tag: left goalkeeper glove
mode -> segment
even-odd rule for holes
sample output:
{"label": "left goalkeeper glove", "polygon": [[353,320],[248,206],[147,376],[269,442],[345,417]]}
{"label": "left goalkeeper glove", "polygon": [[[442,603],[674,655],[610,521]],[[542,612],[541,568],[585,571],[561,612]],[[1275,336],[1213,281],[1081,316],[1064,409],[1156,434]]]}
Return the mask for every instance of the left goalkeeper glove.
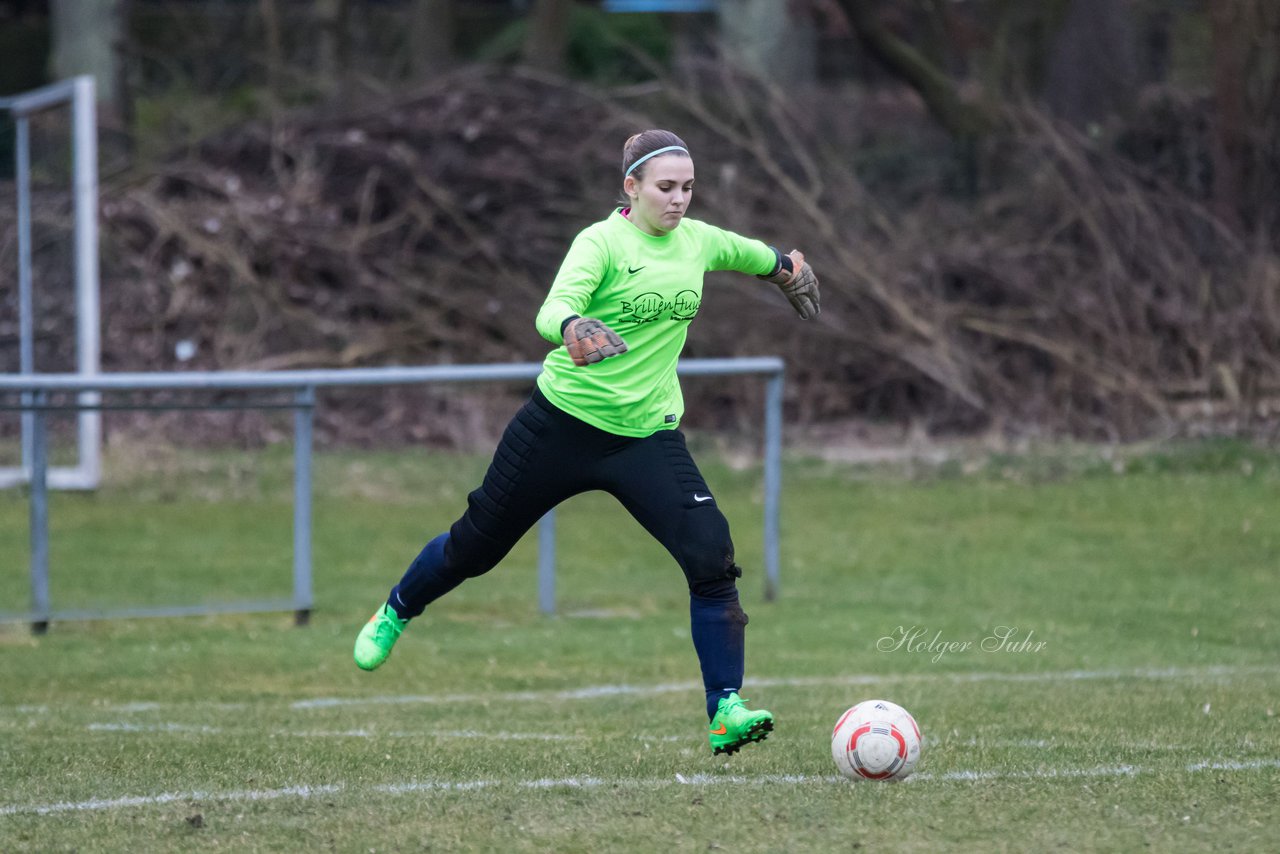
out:
{"label": "left goalkeeper glove", "polygon": [[803,319],[809,319],[817,316],[820,312],[819,284],[817,278],[799,250],[794,250],[786,256],[786,261],[780,261],[779,268],[773,275],[758,277],[778,285],[797,313]]}

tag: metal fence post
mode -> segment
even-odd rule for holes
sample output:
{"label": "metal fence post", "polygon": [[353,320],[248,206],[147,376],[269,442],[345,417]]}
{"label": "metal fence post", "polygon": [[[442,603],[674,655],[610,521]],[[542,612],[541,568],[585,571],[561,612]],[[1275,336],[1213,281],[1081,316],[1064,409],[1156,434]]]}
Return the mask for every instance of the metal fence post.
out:
{"label": "metal fence post", "polygon": [[[25,114],[15,116],[15,174],[18,197],[17,213],[19,333],[19,372],[25,376],[34,373],[34,319],[32,285],[32,239],[29,136],[29,121]],[[31,478],[32,462],[32,438],[34,412],[25,409],[21,414],[22,464],[27,479]],[[24,393],[21,399],[24,404],[32,400],[30,393]]]}
{"label": "metal fence post", "polygon": [[782,410],[784,373],[780,371],[769,376],[766,388],[764,484],[765,493],[764,552],[766,579],[764,595],[767,601],[774,601],[779,594],[780,580],[779,553],[779,526],[781,482]]}
{"label": "metal fence post", "polygon": [[44,634],[48,629],[51,609],[50,604],[48,533],[47,447],[46,414],[43,408],[46,400],[45,392],[35,392],[32,396],[31,471],[30,476],[30,517],[31,631],[36,634]]}
{"label": "metal fence post", "polygon": [[308,624],[313,604],[312,561],[312,493],[313,427],[316,394],[314,386],[306,386],[296,392],[294,413],[295,429],[294,470],[294,532],[293,597],[295,624],[300,626]]}
{"label": "metal fence post", "polygon": [[[74,127],[73,171],[75,226],[75,262],[77,369],[79,374],[86,377],[98,375],[100,367],[100,306],[98,208],[99,199],[96,100],[95,79],[88,74],[73,78],[72,116]],[[101,413],[95,408],[100,401],[98,392],[81,392],[79,399],[84,408],[77,413],[78,433],[78,465],[84,476],[80,488],[91,489],[97,488],[101,475]]]}
{"label": "metal fence post", "polygon": [[553,615],[556,610],[556,578],[555,513],[554,508],[542,517],[538,526],[538,594],[540,611],[545,615]]}

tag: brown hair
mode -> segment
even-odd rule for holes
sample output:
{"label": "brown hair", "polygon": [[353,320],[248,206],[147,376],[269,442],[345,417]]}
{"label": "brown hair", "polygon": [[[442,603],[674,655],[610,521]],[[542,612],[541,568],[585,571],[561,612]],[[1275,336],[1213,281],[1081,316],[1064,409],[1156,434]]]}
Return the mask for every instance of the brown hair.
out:
{"label": "brown hair", "polygon": [[[625,176],[632,164],[654,151],[671,146],[678,146],[685,149],[685,152],[669,152],[673,154],[688,157],[686,144],[672,132],[658,129],[650,129],[631,136],[624,145],[622,168]],[[644,171],[650,160],[638,166],[631,174],[638,180],[642,179]]]}

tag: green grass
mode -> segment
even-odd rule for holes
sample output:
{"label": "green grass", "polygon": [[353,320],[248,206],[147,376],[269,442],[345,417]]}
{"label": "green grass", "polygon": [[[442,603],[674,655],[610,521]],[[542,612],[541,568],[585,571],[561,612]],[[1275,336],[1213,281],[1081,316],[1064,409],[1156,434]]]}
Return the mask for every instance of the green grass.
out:
{"label": "green grass", "polygon": [[[57,624],[37,638],[20,625],[0,627],[0,850],[762,850],[1268,850],[1280,836],[1279,624],[1280,454],[1219,442],[1114,459],[1086,450],[934,466],[850,467],[797,458],[787,461],[781,599],[762,602],[759,470],[729,468],[703,447],[704,470],[735,530],[749,615],[747,697],[778,715],[775,735],[726,761],[708,753],[682,577],[672,561],[606,496],[578,496],[559,515],[559,617],[538,615],[532,537],[491,574],[463,585],[410,628],[387,667],[367,675],[350,661],[353,635],[422,543],[453,520],[487,460],[413,452],[324,453],[318,462],[315,549],[317,608],[311,627],[294,629],[287,614]],[[113,451],[101,491],[52,497],[52,598],[59,609],[180,604],[288,596],[291,553],[288,449],[257,452]],[[834,780],[828,731],[845,707],[873,695],[897,701],[915,713],[927,740],[916,778],[899,786]],[[27,606],[27,505],[21,494],[0,494],[0,611]],[[1022,648],[984,651],[982,642],[1004,626]]]}

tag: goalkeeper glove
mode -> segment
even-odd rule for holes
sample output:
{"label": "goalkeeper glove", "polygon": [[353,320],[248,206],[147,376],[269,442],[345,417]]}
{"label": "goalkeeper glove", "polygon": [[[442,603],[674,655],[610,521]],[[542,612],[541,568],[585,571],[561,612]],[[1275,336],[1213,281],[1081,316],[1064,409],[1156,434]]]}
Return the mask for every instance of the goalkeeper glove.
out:
{"label": "goalkeeper glove", "polygon": [[779,266],[776,272],[771,275],[758,277],[778,285],[797,313],[803,319],[809,319],[820,314],[819,285],[817,278],[799,250],[793,250],[788,256],[779,256]]}
{"label": "goalkeeper glove", "polygon": [[627,352],[627,345],[613,330],[597,319],[578,317],[568,321],[563,329],[564,342],[575,365],[581,367]]}

